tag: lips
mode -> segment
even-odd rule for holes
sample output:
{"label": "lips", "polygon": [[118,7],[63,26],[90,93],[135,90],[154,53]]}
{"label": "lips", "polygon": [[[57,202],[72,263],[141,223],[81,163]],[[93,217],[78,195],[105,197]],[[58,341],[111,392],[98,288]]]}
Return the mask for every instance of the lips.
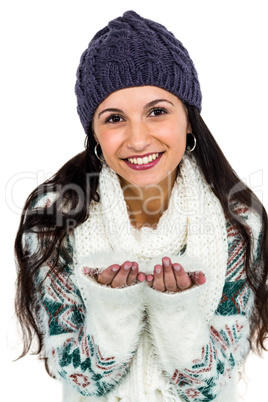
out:
{"label": "lips", "polygon": [[149,169],[155,166],[160,160],[163,154],[163,152],[159,153],[152,153],[142,156],[135,156],[124,159],[124,161],[131,169],[136,170],[144,170]]}
{"label": "lips", "polygon": [[151,162],[156,159],[159,155],[159,153],[154,153],[141,157],[142,156],[135,157],[131,157],[127,158],[128,161],[133,164],[138,164],[140,165],[145,164],[149,164],[147,163]]}

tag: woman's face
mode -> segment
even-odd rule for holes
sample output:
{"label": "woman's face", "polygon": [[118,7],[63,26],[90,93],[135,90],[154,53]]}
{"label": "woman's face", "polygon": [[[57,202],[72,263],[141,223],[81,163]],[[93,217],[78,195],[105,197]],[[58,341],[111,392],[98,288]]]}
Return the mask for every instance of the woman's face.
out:
{"label": "woman's face", "polygon": [[111,94],[98,106],[93,119],[93,128],[95,139],[100,144],[104,158],[109,166],[126,182],[141,187],[157,184],[173,175],[184,154],[186,146],[186,134],[191,131],[187,121],[187,116],[183,104],[177,97],[165,90],[154,86],[144,86],[121,89]]}

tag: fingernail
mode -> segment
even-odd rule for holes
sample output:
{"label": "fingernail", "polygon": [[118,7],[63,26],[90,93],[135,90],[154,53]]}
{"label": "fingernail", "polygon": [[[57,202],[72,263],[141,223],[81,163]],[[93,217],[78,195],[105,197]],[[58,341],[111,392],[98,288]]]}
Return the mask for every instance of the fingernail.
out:
{"label": "fingernail", "polygon": [[129,270],[131,268],[132,264],[130,261],[127,261],[124,265],[124,270]]}
{"label": "fingernail", "polygon": [[112,271],[115,272],[117,272],[120,268],[120,266],[116,265],[112,267]]}
{"label": "fingernail", "polygon": [[152,276],[154,275],[148,275],[147,278],[148,281],[152,281],[154,277]]}
{"label": "fingernail", "polygon": [[155,272],[158,274],[160,274],[162,270],[162,267],[160,265],[156,265],[158,266],[155,266]]}
{"label": "fingernail", "polygon": [[170,263],[170,262],[169,258],[165,258],[165,257],[162,259],[164,267],[169,267]]}
{"label": "fingernail", "polygon": [[139,276],[138,279],[140,282],[144,282],[146,278],[144,274],[143,274]]}
{"label": "fingernail", "polygon": [[178,263],[174,263],[176,264],[173,264],[173,266],[175,270],[176,271],[180,271],[181,267]]}
{"label": "fingernail", "polygon": [[132,265],[132,270],[135,270],[138,266],[139,265],[135,262],[133,262]]}

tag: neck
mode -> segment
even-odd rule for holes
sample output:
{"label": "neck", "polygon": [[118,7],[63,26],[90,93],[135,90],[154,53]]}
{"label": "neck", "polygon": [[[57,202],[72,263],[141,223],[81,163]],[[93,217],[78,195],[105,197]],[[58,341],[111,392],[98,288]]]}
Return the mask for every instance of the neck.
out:
{"label": "neck", "polygon": [[119,178],[120,183],[128,209],[131,224],[135,227],[139,228],[145,225],[148,226],[155,226],[164,212],[168,207],[172,189],[176,179],[177,173],[177,168],[170,175],[158,184],[144,187],[138,187],[128,182],[124,178],[120,177]]}

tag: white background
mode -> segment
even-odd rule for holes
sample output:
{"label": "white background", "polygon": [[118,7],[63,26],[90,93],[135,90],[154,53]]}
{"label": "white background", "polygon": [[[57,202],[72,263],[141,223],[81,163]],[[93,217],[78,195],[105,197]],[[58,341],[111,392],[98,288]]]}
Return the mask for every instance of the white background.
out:
{"label": "white background", "polygon": [[[189,51],[199,74],[203,96],[202,116],[237,174],[253,189],[267,209],[268,202],[267,119],[268,70],[267,51],[268,26],[267,21],[266,1],[216,0],[139,1],[31,0],[10,0],[2,4],[0,12],[1,67],[1,195],[2,220],[1,241],[1,270],[2,274],[1,299],[1,393],[6,395],[4,401],[53,402],[61,401],[61,386],[47,376],[42,363],[33,355],[16,362],[11,362],[20,351],[20,341],[15,331],[13,300],[16,275],[13,254],[13,245],[22,206],[29,193],[73,156],[83,150],[84,134],[76,110],[76,101],[74,93],[75,75],[81,54],[96,31],[107,25],[108,21],[119,16],[128,9],[133,9],[143,16],[162,23],[180,39]],[[244,402],[268,401],[267,393],[268,353],[263,358],[250,357],[247,362],[248,387],[244,394]]]}

